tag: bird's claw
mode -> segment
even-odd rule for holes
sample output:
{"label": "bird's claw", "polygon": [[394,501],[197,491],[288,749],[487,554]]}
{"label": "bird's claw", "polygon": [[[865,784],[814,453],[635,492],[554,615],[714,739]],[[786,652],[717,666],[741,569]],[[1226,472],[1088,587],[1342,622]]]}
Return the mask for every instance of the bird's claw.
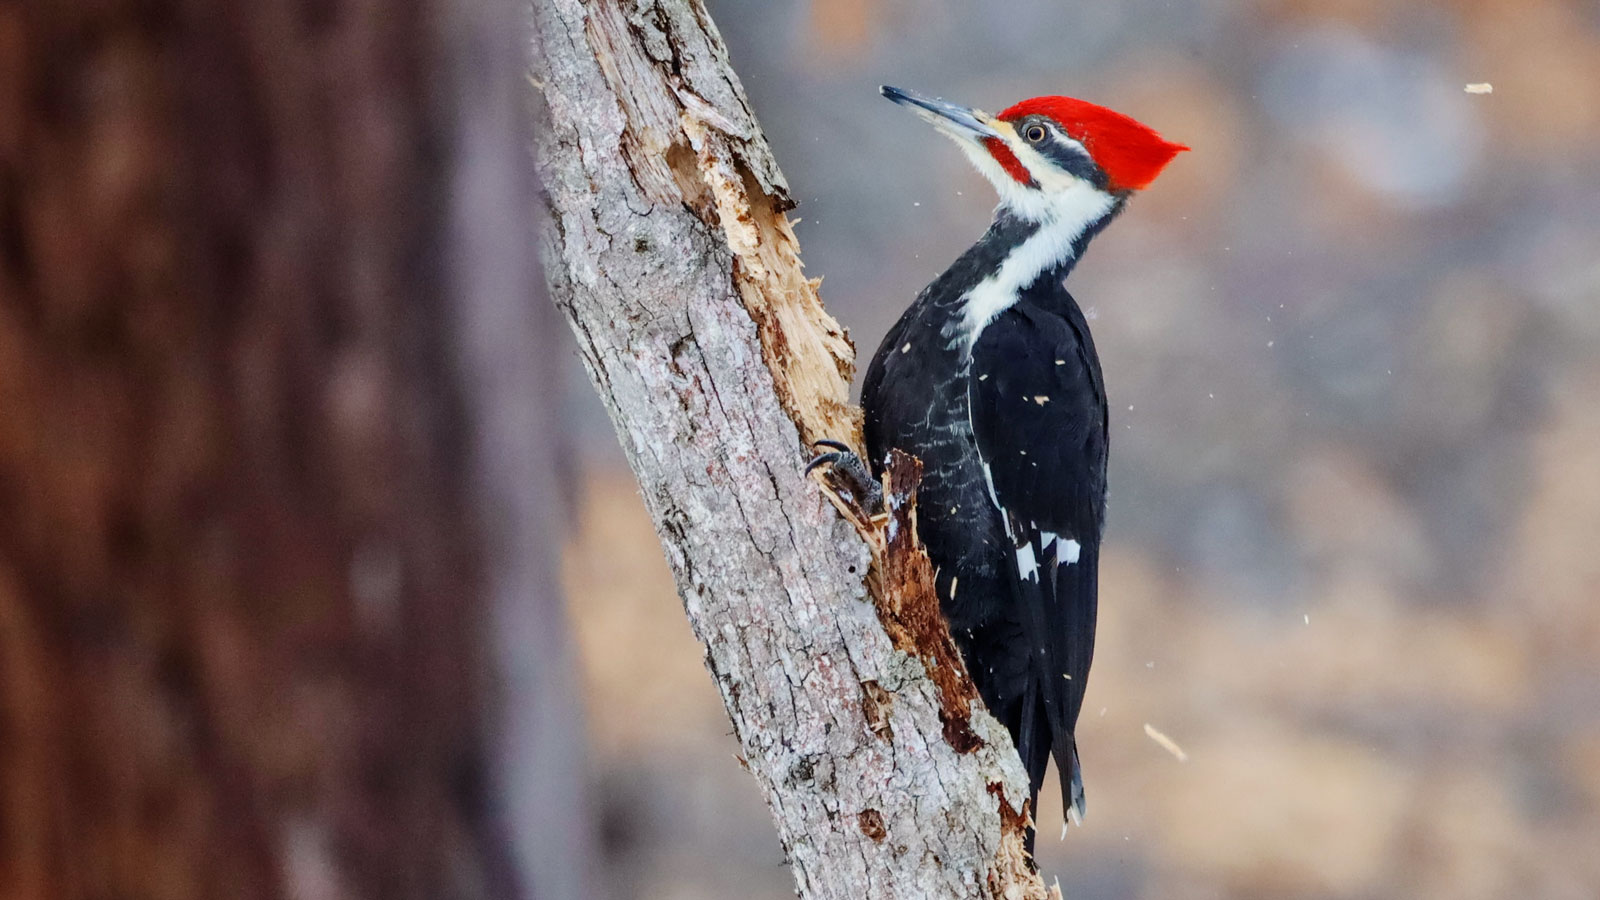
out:
{"label": "bird's claw", "polygon": [[828,439],[822,439],[813,442],[812,449],[823,447],[830,448],[832,452],[820,453],[811,460],[804,471],[806,475],[823,466],[838,463],[847,456],[855,459],[855,464],[859,465],[860,461],[848,444],[839,441]]}
{"label": "bird's claw", "polygon": [[848,445],[838,441],[825,439],[813,442],[813,448],[829,448],[828,452],[820,453],[809,462],[805,470],[805,475],[824,468],[824,483],[840,502],[851,508],[865,523],[883,512],[883,489],[865,462]]}

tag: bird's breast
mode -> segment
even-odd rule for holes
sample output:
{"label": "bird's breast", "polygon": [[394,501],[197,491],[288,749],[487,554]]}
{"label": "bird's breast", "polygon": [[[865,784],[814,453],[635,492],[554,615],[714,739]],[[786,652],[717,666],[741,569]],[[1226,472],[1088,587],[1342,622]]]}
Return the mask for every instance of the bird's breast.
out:
{"label": "bird's breast", "polygon": [[1006,548],[1003,526],[991,500],[972,430],[968,401],[969,342],[959,332],[963,325],[958,308],[955,315],[927,315],[906,323],[895,345],[884,347],[879,360],[882,370],[873,391],[862,396],[868,419],[868,451],[878,464],[892,447],[917,456],[924,466],[918,501],[919,532],[935,565],[985,572],[993,567],[998,554]]}

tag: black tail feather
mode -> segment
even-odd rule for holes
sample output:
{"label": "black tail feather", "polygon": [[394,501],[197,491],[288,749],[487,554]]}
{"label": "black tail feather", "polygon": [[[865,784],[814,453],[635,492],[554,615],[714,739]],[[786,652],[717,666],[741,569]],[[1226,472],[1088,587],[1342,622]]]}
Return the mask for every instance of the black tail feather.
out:
{"label": "black tail feather", "polygon": [[1061,789],[1066,816],[1075,824],[1082,824],[1086,806],[1080,763],[1074,737],[1070,734],[1056,737],[1054,752],[1057,763]]}

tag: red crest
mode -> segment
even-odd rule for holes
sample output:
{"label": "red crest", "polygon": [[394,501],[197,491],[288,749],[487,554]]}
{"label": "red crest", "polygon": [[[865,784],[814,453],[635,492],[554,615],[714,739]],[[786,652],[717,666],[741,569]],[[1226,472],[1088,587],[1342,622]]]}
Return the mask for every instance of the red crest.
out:
{"label": "red crest", "polygon": [[998,118],[1010,122],[1032,115],[1042,115],[1055,121],[1067,135],[1081,143],[1108,176],[1112,190],[1144,189],[1178,153],[1189,150],[1187,146],[1166,141],[1156,131],[1128,116],[1082,100],[1059,96],[1044,96],[1023,101],[999,113]]}

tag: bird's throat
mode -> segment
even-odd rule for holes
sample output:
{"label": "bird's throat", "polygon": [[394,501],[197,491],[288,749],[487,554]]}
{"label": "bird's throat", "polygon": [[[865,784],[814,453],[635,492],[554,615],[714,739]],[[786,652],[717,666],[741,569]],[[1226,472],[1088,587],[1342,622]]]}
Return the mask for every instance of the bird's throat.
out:
{"label": "bird's throat", "polygon": [[1044,278],[1063,280],[1069,274],[1091,239],[1113,219],[1124,203],[1120,198],[1090,189],[1084,193],[1059,199],[1044,217],[1019,216],[1012,208],[1002,205],[988,231],[968,253],[993,261],[989,269],[964,292],[959,337],[964,352],[968,352],[984,328],[1000,314],[1015,304],[1023,292]]}

